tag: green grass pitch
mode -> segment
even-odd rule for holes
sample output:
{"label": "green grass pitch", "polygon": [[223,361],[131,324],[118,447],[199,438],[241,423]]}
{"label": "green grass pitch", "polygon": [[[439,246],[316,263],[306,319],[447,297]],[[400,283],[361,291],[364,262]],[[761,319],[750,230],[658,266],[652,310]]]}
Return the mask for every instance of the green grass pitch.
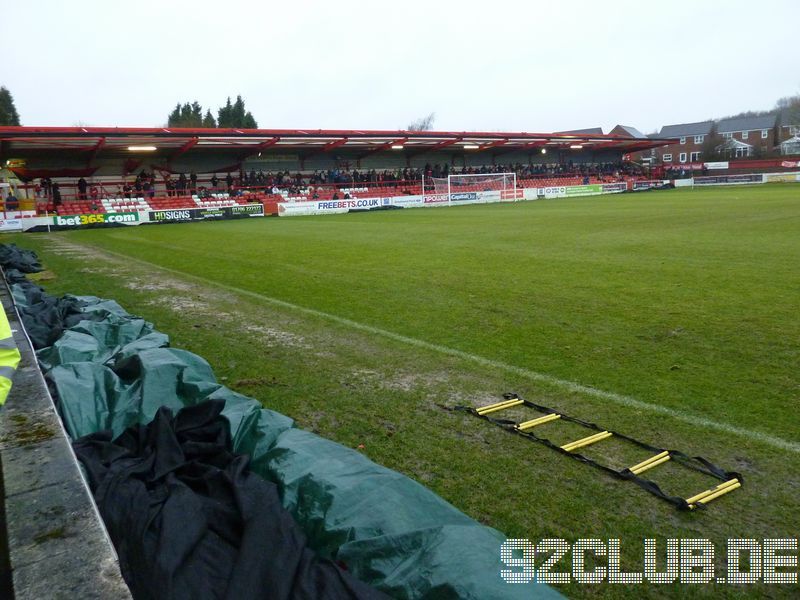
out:
{"label": "green grass pitch", "polygon": [[[48,272],[40,279],[49,292],[109,296],[171,335],[173,345],[204,355],[225,384],[297,419],[299,425],[362,451],[374,460],[417,479],[473,517],[515,538],[621,538],[624,568],[641,570],[642,538],[710,538],[721,551],[727,538],[799,537],[800,478],[800,186],[778,185],[656,192],[441,209],[116,228],[3,237],[39,252]],[[653,444],[698,455],[745,476],[744,487],[710,504],[707,511],[683,513],[637,488],[447,407],[493,403],[508,391]],[[604,586],[602,591],[612,597],[792,595],[797,586]],[[686,498],[716,483],[667,464],[647,473],[667,491]],[[611,440],[589,448],[586,453],[622,468],[648,457]],[[540,430],[561,444],[586,434],[556,422]],[[600,590],[575,584],[560,588],[571,597],[592,596]]]}

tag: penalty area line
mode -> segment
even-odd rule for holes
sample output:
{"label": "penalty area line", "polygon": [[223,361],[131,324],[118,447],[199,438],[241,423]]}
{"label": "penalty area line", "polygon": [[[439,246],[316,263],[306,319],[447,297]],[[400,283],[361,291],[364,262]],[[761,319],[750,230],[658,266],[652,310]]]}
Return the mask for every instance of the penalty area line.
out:
{"label": "penalty area line", "polygon": [[303,306],[233,286],[112,251],[92,246],[96,250],[130,261],[135,262],[218,288],[226,290],[289,310],[321,318],[357,330],[416,347],[454,357],[486,367],[504,371],[530,380],[544,383],[571,392],[583,394],[597,399],[606,400],[619,405],[666,416],[686,423],[759,442],[774,448],[800,454],[800,444],[772,435],[735,426],[671,408],[647,402],[628,396],[603,390],[529,369],[512,365],[438,344],[410,337],[319,310]]}

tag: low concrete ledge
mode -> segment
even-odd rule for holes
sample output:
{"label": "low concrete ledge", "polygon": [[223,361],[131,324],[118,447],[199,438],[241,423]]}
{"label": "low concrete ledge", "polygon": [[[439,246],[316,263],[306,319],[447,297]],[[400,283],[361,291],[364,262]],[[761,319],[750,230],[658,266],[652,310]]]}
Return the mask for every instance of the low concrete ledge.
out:
{"label": "low concrete ledge", "polygon": [[0,481],[5,511],[6,532],[0,531],[0,537],[6,536],[8,553],[7,560],[0,559],[0,565],[6,564],[10,570],[15,600],[66,599],[130,599],[131,595],[121,575],[117,557],[81,474],[78,464],[47,389],[32,349],[16,312],[4,277],[0,283],[0,298],[22,357],[6,405],[0,411],[0,461],[2,477]]}

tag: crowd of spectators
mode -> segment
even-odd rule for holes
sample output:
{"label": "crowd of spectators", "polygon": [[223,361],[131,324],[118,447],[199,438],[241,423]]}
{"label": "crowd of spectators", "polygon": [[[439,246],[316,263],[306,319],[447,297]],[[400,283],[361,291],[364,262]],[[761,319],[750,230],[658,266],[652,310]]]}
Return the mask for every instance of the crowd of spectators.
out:
{"label": "crowd of spectators", "polygon": [[52,202],[57,206],[62,203],[62,197],[59,183],[54,181],[51,178],[47,177],[41,179],[38,185],[33,189],[37,198],[44,198]]}
{"label": "crowd of spectators", "polygon": [[459,174],[515,173],[518,179],[556,178],[563,177],[593,177],[609,181],[621,180],[627,177],[642,175],[643,171],[639,166],[629,162],[585,163],[576,163],[569,161],[565,163],[538,163],[524,165],[520,163],[477,167],[464,167],[453,172]]}
{"label": "crowd of spectators", "polygon": [[274,172],[252,171],[246,175],[241,185],[246,188],[285,189],[291,191],[311,186],[319,186],[323,185],[342,186],[361,184],[367,186],[402,185],[421,179],[423,170],[407,168],[392,170],[361,170],[355,169],[351,170],[334,168],[326,170],[319,170],[306,174],[299,173],[291,174],[288,170]]}
{"label": "crowd of spectators", "polygon": [[516,173],[518,179],[527,179],[561,177],[578,177],[589,176],[603,178],[621,178],[643,174],[641,169],[631,163],[575,163],[571,161],[563,164],[547,163],[529,165],[517,164],[487,165],[476,167],[468,167],[454,168],[447,164],[427,164],[422,168],[350,170],[340,169],[317,170],[312,173],[296,173],[292,174],[288,171],[267,172],[253,171],[245,175],[241,186],[251,188],[282,189],[299,188],[311,185],[332,185],[341,186],[355,184],[363,184],[375,186],[400,185],[421,180],[423,175],[427,178],[444,178],[449,175],[464,174]]}
{"label": "crowd of spectators", "polygon": [[447,164],[427,164],[422,168],[405,168],[379,170],[337,169],[319,170],[305,174],[298,172],[292,174],[288,170],[274,172],[250,171],[238,185],[247,189],[263,189],[275,193],[285,190],[290,194],[299,193],[313,186],[330,186],[401,187],[420,182],[422,178],[445,178],[452,174],[474,174],[515,173],[518,180],[526,179],[572,177],[591,177],[611,182],[622,180],[627,177],[643,175],[641,168],[631,163],[575,163],[571,161],[563,164],[504,164],[454,168]]}

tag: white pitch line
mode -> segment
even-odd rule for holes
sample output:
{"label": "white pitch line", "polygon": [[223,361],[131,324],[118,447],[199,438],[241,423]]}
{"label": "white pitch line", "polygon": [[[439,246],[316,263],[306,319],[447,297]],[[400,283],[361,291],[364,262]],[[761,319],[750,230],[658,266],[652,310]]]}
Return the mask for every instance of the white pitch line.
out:
{"label": "white pitch line", "polygon": [[455,357],[481,365],[558,387],[570,392],[576,392],[599,399],[610,401],[619,405],[663,415],[682,421],[688,424],[750,439],[778,449],[800,454],[800,443],[787,440],[776,436],[731,425],[663,406],[647,402],[628,396],[602,390],[528,369],[511,365],[448,347],[406,336],[315,309],[306,307],[181,271],[173,269],[105,249],[98,250],[123,259],[142,264],[186,278],[192,279],[219,288],[224,289],[287,309],[321,318],[358,330],[416,347]]}

